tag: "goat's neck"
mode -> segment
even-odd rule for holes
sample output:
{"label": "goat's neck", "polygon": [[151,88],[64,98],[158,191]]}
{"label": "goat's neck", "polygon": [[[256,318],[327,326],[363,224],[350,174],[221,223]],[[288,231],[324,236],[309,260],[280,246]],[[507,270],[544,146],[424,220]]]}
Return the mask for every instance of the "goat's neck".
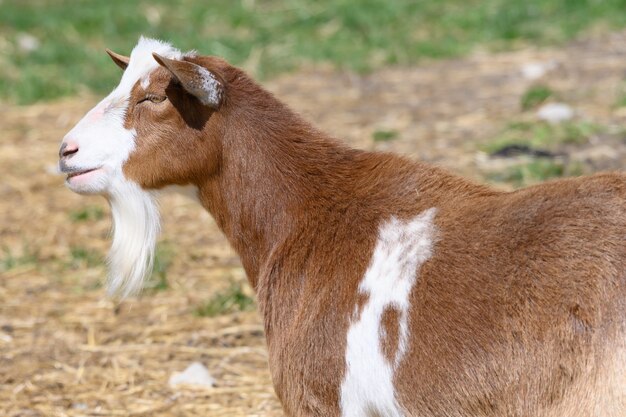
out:
{"label": "goat's neck", "polygon": [[224,122],[225,129],[222,141],[221,163],[218,173],[207,179],[200,187],[200,198],[203,205],[212,215],[239,255],[252,286],[256,288],[260,270],[274,249],[295,229],[309,220],[312,211],[306,208],[310,201],[321,202],[323,195],[331,192],[339,178],[338,170],[355,151],[346,148],[326,138],[280,104],[276,102],[274,107],[265,111],[249,107],[231,113]]}

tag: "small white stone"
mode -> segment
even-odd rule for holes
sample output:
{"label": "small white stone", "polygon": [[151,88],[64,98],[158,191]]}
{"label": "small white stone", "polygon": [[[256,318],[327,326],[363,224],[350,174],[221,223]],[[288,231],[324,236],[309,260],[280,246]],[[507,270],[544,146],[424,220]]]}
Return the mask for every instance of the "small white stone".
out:
{"label": "small white stone", "polygon": [[199,387],[211,387],[215,386],[215,381],[205,366],[199,362],[195,362],[190,365],[182,372],[175,372],[169,379],[168,383],[170,387],[175,387],[179,385],[189,385]]}
{"label": "small white stone", "polygon": [[39,48],[40,42],[36,37],[30,34],[26,33],[22,33],[17,36],[17,45],[20,50],[24,52],[31,52]]}
{"label": "small white stone", "polygon": [[574,110],[569,106],[565,104],[561,103],[549,103],[544,105],[538,109],[537,114],[538,118],[552,124],[558,123],[572,119],[574,116]]}
{"label": "small white stone", "polygon": [[528,63],[522,66],[521,72],[524,77],[529,80],[536,80],[544,76],[548,72],[556,68],[556,62],[552,61],[547,62],[536,62]]}

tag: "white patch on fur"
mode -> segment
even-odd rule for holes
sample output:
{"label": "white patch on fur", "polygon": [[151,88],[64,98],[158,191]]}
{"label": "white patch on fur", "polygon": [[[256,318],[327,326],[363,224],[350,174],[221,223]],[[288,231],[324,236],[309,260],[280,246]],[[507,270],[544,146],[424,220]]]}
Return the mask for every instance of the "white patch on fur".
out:
{"label": "white patch on fur", "polygon": [[148,75],[141,78],[140,83],[141,87],[145,90],[147,90],[150,84],[150,80],[149,75]]}
{"label": "white patch on fur", "polygon": [[122,167],[135,147],[136,130],[123,127],[132,89],[139,80],[149,79],[150,73],[159,66],[152,56],[153,52],[172,59],[180,59],[183,54],[169,44],[156,40],[141,37],[138,43],[131,53],[129,65],[124,72],[119,85],[93,109],[66,135],[66,139],[78,144],[79,151],[70,158],[66,165],[71,169],[80,170],[102,167],[99,171],[93,173],[88,182],[68,181],[69,188],[76,192],[90,194],[103,194],[109,199],[112,209],[114,224],[113,244],[109,256],[109,292],[126,296],[137,292],[142,286],[145,277],[151,269],[154,250],[159,229],[159,218],[157,206],[153,194],[144,190],[124,177]]}
{"label": "white patch on fur", "polygon": [[[436,210],[432,207],[409,221],[403,221],[393,218],[380,227],[378,240],[369,266],[358,288],[359,293],[366,295],[367,299],[359,314],[357,305],[347,336],[346,363],[347,369],[341,386],[340,399],[342,417],[403,417],[404,413],[396,398],[393,382],[395,372],[407,349],[409,340],[408,325],[408,317],[410,305],[410,294],[418,276],[420,266],[431,257],[435,230],[433,222]],[[399,310],[399,345],[393,361],[387,359],[381,350],[382,318],[384,310],[391,307]]]}

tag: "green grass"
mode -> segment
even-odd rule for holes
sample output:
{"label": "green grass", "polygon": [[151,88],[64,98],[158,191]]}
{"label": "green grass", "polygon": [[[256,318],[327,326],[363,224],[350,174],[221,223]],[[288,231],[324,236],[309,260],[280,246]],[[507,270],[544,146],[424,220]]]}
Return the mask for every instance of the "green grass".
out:
{"label": "green grass", "polygon": [[95,267],[104,264],[104,257],[99,253],[95,251],[81,247],[72,247],[70,250],[71,259],[70,266],[74,269]]}
{"label": "green grass", "polygon": [[14,253],[11,249],[4,245],[0,254],[0,272],[4,272],[20,266],[37,264],[39,257],[39,252],[28,245],[24,244],[21,253]]}
{"label": "green grass", "polygon": [[154,263],[152,272],[145,285],[145,289],[153,291],[153,292],[166,290],[169,288],[169,284],[167,274],[170,266],[175,255],[173,248],[168,242],[162,242],[157,245],[155,252]]}
{"label": "green grass", "polygon": [[102,219],[104,216],[104,211],[101,207],[97,206],[89,206],[84,208],[70,212],[70,218],[72,222],[79,222],[94,221]]}
{"label": "green grass", "polygon": [[[0,98],[22,103],[71,95],[84,90],[91,90],[100,94],[111,89],[119,78],[119,70],[109,62],[103,50],[106,46],[126,55],[141,34],[166,39],[185,50],[196,49],[202,53],[219,55],[250,70],[257,76],[266,77],[313,62],[330,63],[337,67],[363,71],[386,65],[412,65],[421,59],[457,56],[475,48],[502,49],[525,43],[552,44],[567,40],[589,28],[609,30],[626,26],[626,0],[372,0],[241,0],[183,0],[176,2],[165,0],[4,0],[0,5]],[[35,36],[40,46],[30,51],[18,45],[25,34]]]}
{"label": "green grass", "polygon": [[579,144],[587,142],[591,136],[604,132],[606,127],[593,123],[581,121],[571,121],[553,125],[545,122],[517,122],[511,123],[495,138],[483,146],[483,150],[488,153],[492,154],[505,147],[512,145],[527,145],[533,148],[540,149],[553,149],[559,145],[574,144]]}
{"label": "green grass", "polygon": [[[485,152],[492,154],[512,145],[528,146],[533,150],[540,150],[559,153],[564,145],[579,145],[587,142],[591,136],[602,133],[612,133],[609,127],[582,121],[572,121],[554,125],[543,122],[512,122],[498,136],[482,147]],[[554,178],[581,175],[585,173],[584,167],[581,163],[564,161],[560,159],[548,158],[539,158],[530,161],[517,164],[500,171],[488,173],[486,178],[492,181],[511,184],[517,187],[529,185]]]}
{"label": "green grass", "polygon": [[373,133],[373,138],[374,142],[382,142],[391,141],[396,139],[398,135],[398,132],[393,130],[378,130]]}
{"label": "green grass", "polygon": [[195,311],[195,315],[202,317],[213,317],[240,311],[244,311],[252,309],[254,305],[254,300],[243,292],[241,284],[234,282],[227,289],[214,295],[210,300],[196,307]]}
{"label": "green grass", "polygon": [[488,179],[496,182],[509,183],[517,187],[530,185],[550,179],[571,176],[578,176],[584,174],[584,167],[578,163],[574,163],[568,164],[564,162],[544,159],[538,159],[530,162],[514,166],[500,172],[495,172],[488,174]]}
{"label": "green grass", "polygon": [[554,95],[554,93],[549,87],[542,85],[537,85],[529,88],[524,94],[521,99],[521,106],[522,110],[526,111],[534,108],[538,106]]}

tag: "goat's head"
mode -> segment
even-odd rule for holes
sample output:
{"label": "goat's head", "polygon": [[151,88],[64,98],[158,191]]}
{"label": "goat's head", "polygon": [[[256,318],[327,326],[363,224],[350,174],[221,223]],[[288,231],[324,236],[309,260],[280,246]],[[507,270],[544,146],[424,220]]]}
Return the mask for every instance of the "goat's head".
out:
{"label": "goat's head", "polygon": [[221,62],[216,59],[199,58],[192,54],[185,55],[164,42],[141,38],[129,57],[107,51],[115,63],[124,70],[120,84],[82,119],[64,138],[59,153],[61,171],[67,174],[66,184],[71,190],[83,194],[103,194],[110,200],[114,221],[114,237],[109,259],[109,289],[112,293],[131,294],[141,287],[144,276],[151,269],[153,253],[159,226],[159,217],[152,190],[173,184],[184,185],[206,178],[216,169],[219,158],[219,129],[213,115],[219,112],[224,93],[224,83],[218,71],[207,67],[207,62]]}

